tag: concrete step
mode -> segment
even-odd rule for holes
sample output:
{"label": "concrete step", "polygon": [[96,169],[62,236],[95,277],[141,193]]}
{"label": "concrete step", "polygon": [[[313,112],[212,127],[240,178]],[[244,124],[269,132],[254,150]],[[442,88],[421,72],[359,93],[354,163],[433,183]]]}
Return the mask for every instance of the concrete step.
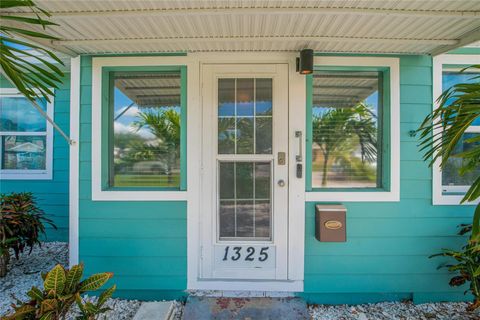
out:
{"label": "concrete step", "polygon": [[246,298],[208,297],[188,296],[184,311],[184,320],[208,320],[212,319],[219,320],[298,320],[309,319],[309,316],[306,303],[302,299],[294,297],[282,298]]}
{"label": "concrete step", "polygon": [[164,302],[143,302],[132,320],[170,320],[173,316],[173,309],[174,309],[172,301],[168,301]]}

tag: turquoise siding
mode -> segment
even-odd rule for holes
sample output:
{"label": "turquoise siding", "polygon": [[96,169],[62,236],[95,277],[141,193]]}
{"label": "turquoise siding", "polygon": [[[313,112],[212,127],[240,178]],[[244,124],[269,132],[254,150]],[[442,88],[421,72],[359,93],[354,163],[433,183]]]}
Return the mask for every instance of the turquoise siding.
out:
{"label": "turquoise siding", "polygon": [[[299,293],[310,302],[325,303],[352,303],[407,299],[412,298],[417,302],[436,300],[464,300],[463,289],[453,289],[448,286],[449,274],[444,270],[435,270],[442,259],[428,259],[428,256],[446,247],[460,247],[466,239],[456,235],[456,225],[471,221],[473,207],[461,206],[432,206],[432,170],[423,162],[417,147],[417,139],[409,136],[409,131],[417,129],[424,117],[432,110],[432,59],[427,56],[401,56],[400,60],[401,68],[401,202],[362,203],[358,202],[345,203],[348,210],[347,231],[348,241],[344,243],[319,243],[314,236],[314,203],[306,203],[305,272],[304,293]],[[117,295],[126,298],[149,299],[174,298],[182,295],[187,283],[187,243],[186,202],[91,201],[91,80],[92,76],[91,57],[85,56],[81,60],[80,151],[79,212],[80,258],[86,265],[87,273],[110,271],[115,273],[114,281],[118,286]]]}
{"label": "turquoise siding", "polygon": [[85,56],[81,58],[80,145],[79,217],[79,244],[80,261],[84,262],[87,273],[111,271],[115,274],[113,281],[119,287],[115,295],[126,298],[161,299],[178,298],[186,288],[187,260],[187,243],[186,202],[180,202],[100,201],[91,201],[91,110],[92,78],[91,57]]}
{"label": "turquoise siding", "polygon": [[[54,131],[53,154],[53,180],[4,180],[0,181],[0,193],[19,192],[32,192],[37,197],[40,207],[46,212],[48,217],[53,220],[58,229],[56,231],[47,225],[47,234],[46,241],[68,241],[68,228],[69,196],[68,192],[69,188],[69,148],[68,144],[62,136],[56,131]],[[70,127],[69,123],[70,93],[70,75],[66,74],[62,84],[59,89],[55,91],[54,110],[54,120],[68,135]],[[0,87],[5,88],[12,87],[10,83],[4,78],[0,76]]]}
{"label": "turquoise siding", "polygon": [[347,243],[321,243],[316,240],[314,234],[314,203],[306,203],[305,272],[305,283],[303,296],[310,302],[323,303],[353,303],[412,298],[417,302],[432,300],[457,300],[468,299],[462,294],[465,288],[453,289],[448,285],[450,276],[446,270],[436,270],[437,266],[442,262],[442,258],[428,259],[429,255],[439,252],[443,248],[458,248],[465,243],[465,239],[456,235],[458,224],[471,222],[473,206],[432,206],[432,173],[418,151],[416,138],[410,136],[408,131],[417,129],[424,118],[432,109],[432,59],[426,56],[401,56],[400,60],[401,148],[401,202],[374,203],[360,202],[344,203],[347,208]]}

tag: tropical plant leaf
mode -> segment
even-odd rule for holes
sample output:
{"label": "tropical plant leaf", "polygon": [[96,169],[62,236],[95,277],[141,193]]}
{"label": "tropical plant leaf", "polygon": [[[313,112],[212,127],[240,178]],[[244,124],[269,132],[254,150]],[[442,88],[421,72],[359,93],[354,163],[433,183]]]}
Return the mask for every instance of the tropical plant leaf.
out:
{"label": "tropical plant leaf", "polygon": [[100,307],[112,296],[116,289],[116,285],[114,285],[110,288],[105,290],[99,297],[97,302],[97,306]]}
{"label": "tropical plant leaf", "polygon": [[44,26],[59,26],[56,23],[44,20],[43,21],[39,21],[39,20],[40,19],[17,16],[5,15],[1,15],[1,19],[6,20],[10,20],[22,22],[30,24],[36,24]]}
{"label": "tropical plant leaf", "polygon": [[58,40],[58,38],[44,33],[33,31],[30,30],[7,26],[0,26],[0,30],[5,33],[14,33],[18,34],[35,38],[39,38],[53,40]]}
{"label": "tropical plant leaf", "polygon": [[30,7],[33,5],[33,1],[31,0],[3,0],[1,1],[0,2],[0,9],[3,9],[15,7]]}
{"label": "tropical plant leaf", "polygon": [[74,289],[75,291],[80,281],[83,274],[84,267],[82,263],[78,265],[72,266],[72,268],[67,272],[65,284],[65,288],[64,292],[67,293],[71,293]]}
{"label": "tropical plant leaf", "polygon": [[91,276],[82,282],[80,284],[80,292],[90,291],[94,291],[97,290],[105,284],[113,275],[113,273],[110,273],[106,272],[108,273],[103,273],[95,274]]}
{"label": "tropical plant leaf", "polygon": [[41,311],[42,313],[46,313],[48,311],[54,310],[56,309],[58,305],[58,301],[55,299],[46,299],[41,302]]}
{"label": "tropical plant leaf", "polygon": [[31,290],[26,294],[33,300],[35,300],[39,302],[43,301],[43,294],[41,290],[34,286],[32,286]]}
{"label": "tropical plant leaf", "polygon": [[52,311],[48,311],[48,312],[42,315],[39,320],[54,320],[54,312]]}
{"label": "tropical plant leaf", "polygon": [[86,313],[93,314],[97,313],[99,309],[99,308],[92,303],[90,302],[86,302],[84,305],[84,306]]}
{"label": "tropical plant leaf", "polygon": [[86,310],[85,310],[83,302],[81,297],[79,293],[77,292],[75,295],[75,301],[81,312],[81,313],[85,313]]}
{"label": "tropical plant leaf", "polygon": [[61,294],[63,291],[65,287],[65,279],[66,281],[65,271],[63,267],[59,264],[57,264],[47,275],[47,276],[44,282],[44,286],[45,290],[49,291],[53,291],[57,294]]}
{"label": "tropical plant leaf", "polygon": [[[475,211],[472,224],[472,239],[480,239],[480,204],[476,207]],[[480,181],[480,176],[479,179],[476,179]]]}
{"label": "tropical plant leaf", "polygon": [[29,305],[23,305],[18,308],[16,308],[15,312],[11,315],[7,316],[4,318],[1,319],[4,320],[2,319],[8,320],[12,320],[23,319],[29,315],[33,314],[35,313],[35,309],[33,306]]}

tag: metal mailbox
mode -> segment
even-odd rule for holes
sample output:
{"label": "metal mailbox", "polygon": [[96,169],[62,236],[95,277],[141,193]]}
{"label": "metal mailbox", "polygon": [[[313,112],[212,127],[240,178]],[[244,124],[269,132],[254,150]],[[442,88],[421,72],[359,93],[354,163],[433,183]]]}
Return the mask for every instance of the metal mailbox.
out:
{"label": "metal mailbox", "polygon": [[346,208],[342,205],[327,205],[319,204],[315,206],[315,236],[318,241],[323,242],[346,242]]}

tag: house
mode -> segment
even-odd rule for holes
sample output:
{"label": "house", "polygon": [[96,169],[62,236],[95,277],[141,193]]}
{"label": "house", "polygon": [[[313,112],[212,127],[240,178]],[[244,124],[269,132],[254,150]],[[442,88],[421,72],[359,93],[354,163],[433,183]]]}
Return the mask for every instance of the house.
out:
{"label": "house", "polygon": [[[449,288],[447,271],[435,269],[441,261],[427,258],[445,247],[460,247],[466,239],[456,235],[457,225],[471,221],[474,204],[458,205],[472,178],[457,175],[455,161],[442,173],[437,164],[430,168],[422,159],[415,131],[434,106],[441,90],[461,81],[471,81],[471,74],[458,74],[464,66],[480,63],[480,18],[480,4],[475,1],[420,1],[329,3],[321,1],[201,2],[64,2],[37,0],[59,25],[48,30],[61,40],[40,42],[71,57],[68,78],[47,109],[75,142],[70,147],[47,126],[21,141],[32,144],[39,134],[46,142],[46,170],[11,173],[2,166],[2,192],[22,189],[36,192],[61,228],[48,236],[66,241],[68,225],[71,263],[84,262],[88,273],[114,271],[118,296],[142,299],[160,299],[184,296],[187,290],[250,291],[279,295],[299,295],[315,303],[351,303],[411,299],[416,302],[469,299],[463,295],[464,288]],[[313,74],[297,72],[297,59],[302,49],[313,49]],[[329,219],[325,224],[316,224],[315,210],[329,210],[346,208],[346,220]],[[346,241],[327,242],[316,239],[317,227],[339,236],[346,230]],[[308,73],[309,51],[304,51],[299,70]],[[474,124],[467,135],[478,134],[480,125]],[[2,139],[18,134],[1,131]]]}

